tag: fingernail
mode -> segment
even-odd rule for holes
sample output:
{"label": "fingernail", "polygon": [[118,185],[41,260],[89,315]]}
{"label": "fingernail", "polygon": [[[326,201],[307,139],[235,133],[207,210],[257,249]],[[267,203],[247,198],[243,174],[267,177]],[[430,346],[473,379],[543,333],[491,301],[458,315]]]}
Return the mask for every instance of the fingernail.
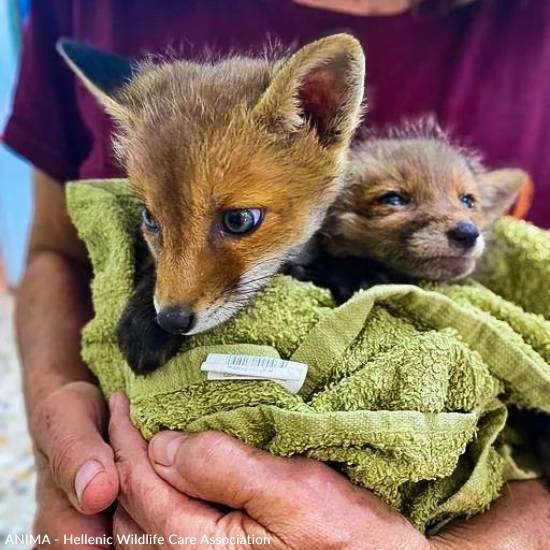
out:
{"label": "fingernail", "polygon": [[156,463],[163,466],[170,466],[174,463],[177,452],[187,437],[187,434],[179,432],[165,431],[156,435],[150,442],[150,458]]}
{"label": "fingernail", "polygon": [[82,465],[75,476],[74,487],[78,501],[80,504],[83,493],[88,485],[95,477],[95,476],[104,471],[102,464],[96,460],[89,460]]}

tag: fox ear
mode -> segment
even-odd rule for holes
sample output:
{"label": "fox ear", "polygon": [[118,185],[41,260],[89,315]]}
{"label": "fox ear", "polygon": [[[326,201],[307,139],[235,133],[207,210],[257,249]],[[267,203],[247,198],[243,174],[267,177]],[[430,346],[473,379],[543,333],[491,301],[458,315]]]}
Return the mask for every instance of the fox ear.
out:
{"label": "fox ear", "polygon": [[286,61],[281,62],[269,86],[253,110],[255,114],[261,122],[275,131],[293,133],[308,125],[314,130],[320,143],[325,146],[340,146],[348,142],[360,119],[361,102],[363,97],[365,64],[362,48],[356,39],[346,33],[330,36],[304,46]]}
{"label": "fox ear", "polygon": [[120,87],[130,80],[135,71],[135,67],[130,60],[92,47],[84,44],[61,38],[56,45],[57,50],[77,76],[94,96],[104,107],[107,112],[117,120],[121,122],[129,122],[131,115],[130,108],[117,99],[116,92]]}
{"label": "fox ear", "polygon": [[502,169],[488,172],[481,175],[480,182],[481,204],[489,222],[493,222],[499,217],[505,214],[514,202],[522,185],[528,181],[528,177],[527,173],[519,169]]}

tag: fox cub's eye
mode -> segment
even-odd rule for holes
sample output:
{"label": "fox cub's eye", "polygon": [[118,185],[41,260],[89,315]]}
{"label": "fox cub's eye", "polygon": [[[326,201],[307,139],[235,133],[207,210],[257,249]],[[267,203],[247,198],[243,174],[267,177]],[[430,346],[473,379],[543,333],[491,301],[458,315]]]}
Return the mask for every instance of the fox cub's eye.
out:
{"label": "fox cub's eye", "polygon": [[148,232],[155,234],[160,232],[160,227],[158,223],[151,213],[147,208],[142,208],[141,213],[142,222]]}
{"label": "fox cub's eye", "polygon": [[249,209],[238,209],[225,211],[222,216],[222,223],[224,231],[231,234],[238,235],[243,235],[250,232],[258,226],[262,219],[262,210],[258,208],[253,208]]}
{"label": "fox cub's eye", "polygon": [[393,206],[403,206],[409,204],[410,200],[406,197],[395,192],[389,192],[379,197],[378,202],[382,204]]}
{"label": "fox cub's eye", "polygon": [[473,208],[476,202],[474,197],[470,194],[464,194],[459,197],[461,202],[468,208]]}

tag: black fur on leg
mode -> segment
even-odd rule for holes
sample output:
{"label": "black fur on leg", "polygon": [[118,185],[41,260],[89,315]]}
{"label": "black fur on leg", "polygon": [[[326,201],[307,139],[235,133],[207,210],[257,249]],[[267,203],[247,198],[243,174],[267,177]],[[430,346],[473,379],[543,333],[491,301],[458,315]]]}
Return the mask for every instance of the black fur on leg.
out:
{"label": "black fur on leg", "polygon": [[538,452],[544,476],[548,485],[550,482],[550,415],[545,414],[541,414],[537,415],[537,430]]}
{"label": "black fur on leg", "polygon": [[116,328],[116,336],[119,348],[133,372],[137,374],[147,374],[161,366],[177,353],[182,343],[182,337],[170,334],[162,329],[156,322],[156,313],[153,302],[153,298],[155,283],[155,271],[151,261],[149,267],[139,275],[140,279],[122,314]]}
{"label": "black fur on leg", "polygon": [[335,257],[320,248],[314,257],[307,262],[302,264],[290,263],[285,266],[284,273],[301,281],[310,282],[316,285],[330,290],[335,301],[339,305],[347,301],[359,290],[365,290],[376,284],[387,284],[390,280],[390,275],[374,262],[366,258],[350,257]]}
{"label": "black fur on leg", "polygon": [[[512,406],[509,409],[507,425],[512,428],[512,433],[516,433],[514,444],[518,446],[518,451],[525,452],[537,459],[537,463],[541,468],[546,486],[550,489],[550,415],[539,411],[529,410],[523,409],[519,410]],[[505,435],[504,440],[509,440]]]}

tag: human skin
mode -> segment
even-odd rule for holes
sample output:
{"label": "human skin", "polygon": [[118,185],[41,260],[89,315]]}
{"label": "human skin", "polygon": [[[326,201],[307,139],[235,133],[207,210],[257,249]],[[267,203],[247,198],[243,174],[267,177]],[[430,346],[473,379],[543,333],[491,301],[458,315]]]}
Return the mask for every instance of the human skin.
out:
{"label": "human skin", "polygon": [[[80,329],[91,316],[89,288],[89,267],[84,246],[79,240],[66,212],[63,186],[40,172],[34,172],[35,210],[29,243],[27,266],[16,296],[16,330],[22,366],[27,415],[34,446],[38,470],[37,507],[34,530],[38,533],[49,534],[52,540],[66,533],[96,535],[110,530],[111,515],[97,514],[113,503],[118,491],[118,479],[111,447],[104,440],[107,418],[107,409],[89,371],[80,359]],[[98,467],[92,480],[86,485],[86,478],[94,474],[93,466]],[[77,473],[87,463],[92,466],[83,469],[77,478]],[[77,495],[75,484],[81,494]]]}
{"label": "human skin", "polygon": [[393,15],[405,12],[406,10],[410,9],[411,5],[410,0],[294,0],[296,3],[318,8],[343,12],[361,16],[374,15]]}
{"label": "human skin", "polygon": [[[329,10],[361,16],[387,16],[400,14],[413,8],[418,6],[423,0],[292,0],[296,3],[311,7]],[[467,3],[475,0],[462,0],[462,3]],[[447,2],[445,7],[449,7],[449,2]],[[459,0],[454,3],[461,3]]]}
{"label": "human skin", "polygon": [[[342,547],[342,541],[361,539],[366,528],[373,548],[412,548],[544,549],[544,541],[550,540],[550,497],[540,482],[511,483],[489,512],[467,522],[453,524],[437,538],[427,541],[402,518],[365,490],[358,489],[329,468],[317,462],[302,458],[282,459],[248,448],[225,435],[208,433],[185,438],[170,431],[155,437],[148,453],[146,444],[128,420],[127,403],[122,397],[111,421],[111,437],[118,458],[106,440],[109,414],[101,396],[79,354],[80,327],[91,317],[88,258],[66,213],[63,187],[43,174],[35,174],[35,211],[26,271],[18,291],[16,313],[17,334],[23,370],[28,418],[38,464],[38,485],[35,533],[48,534],[52,540],[68,534],[98,536],[111,533],[113,516],[106,510],[120,494],[113,525],[116,533],[166,530],[183,519],[190,532],[200,532],[215,523],[217,529],[271,529],[287,547],[299,548],[302,534],[288,531],[298,516],[307,529],[305,547],[326,548]],[[196,495],[217,503],[233,502],[245,510],[222,515],[218,508],[196,500]],[[301,506],[288,515],[287,494],[302,494],[308,510]],[[177,457],[171,466],[164,466],[168,443],[176,439]],[[254,518],[247,508],[247,502],[256,504]],[[226,488],[226,494],[209,493],[216,488]],[[336,527],[328,521],[334,516],[341,520]],[[235,456],[242,460],[226,461],[226,456]],[[79,543],[75,548],[90,548]]]}
{"label": "human skin", "polygon": [[[213,432],[194,434],[167,431],[157,434],[148,445],[130,421],[128,401],[121,393],[111,397],[110,439],[115,450],[120,480],[120,492],[114,524],[114,533],[156,533],[170,542],[170,536],[199,540],[203,537],[270,536],[270,548],[283,549],[396,549],[419,550],[520,549],[524,550],[545,548],[550,528],[550,495],[540,482],[516,482],[506,487],[504,496],[495,503],[491,511],[466,522],[455,522],[436,537],[427,539],[401,516],[369,492],[353,485],[345,478],[324,464],[305,458],[280,458],[249,447],[226,435]],[[150,548],[171,548],[176,546],[169,544],[150,545]],[[235,548],[256,548],[236,544]],[[120,548],[133,548],[122,544]]]}

